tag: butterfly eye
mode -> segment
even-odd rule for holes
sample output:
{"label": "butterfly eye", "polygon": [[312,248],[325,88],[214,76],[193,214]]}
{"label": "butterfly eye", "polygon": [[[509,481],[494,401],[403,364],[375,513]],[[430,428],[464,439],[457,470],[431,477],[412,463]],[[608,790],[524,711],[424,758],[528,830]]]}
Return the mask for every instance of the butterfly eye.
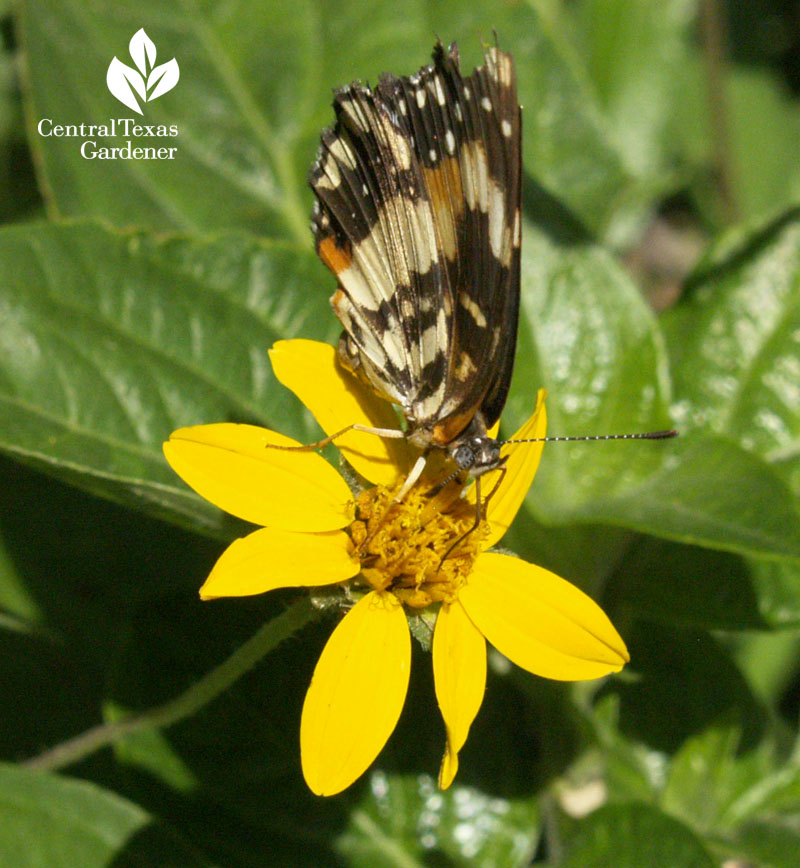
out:
{"label": "butterfly eye", "polygon": [[476,452],[472,445],[461,444],[453,451],[452,456],[458,466],[462,469],[466,470],[470,468],[474,465],[476,458]]}

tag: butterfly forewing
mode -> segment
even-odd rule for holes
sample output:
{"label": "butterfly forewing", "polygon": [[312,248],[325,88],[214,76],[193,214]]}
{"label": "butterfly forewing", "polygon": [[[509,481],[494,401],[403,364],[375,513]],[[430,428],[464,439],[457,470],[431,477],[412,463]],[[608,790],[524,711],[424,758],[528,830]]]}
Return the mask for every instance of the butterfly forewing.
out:
{"label": "butterfly forewing", "polygon": [[309,179],[317,198],[313,220],[317,249],[323,261],[336,274],[339,286],[331,301],[346,331],[339,352],[345,364],[402,407],[411,435],[421,445],[448,446],[480,413],[482,426],[493,424],[502,410],[511,377],[519,301],[520,116],[512,57],[493,47],[487,50],[484,63],[469,76],[461,76],[456,47],[435,46],[432,64],[411,77],[382,76],[375,90],[356,83],[335,92],[336,125],[323,133],[319,155]]}

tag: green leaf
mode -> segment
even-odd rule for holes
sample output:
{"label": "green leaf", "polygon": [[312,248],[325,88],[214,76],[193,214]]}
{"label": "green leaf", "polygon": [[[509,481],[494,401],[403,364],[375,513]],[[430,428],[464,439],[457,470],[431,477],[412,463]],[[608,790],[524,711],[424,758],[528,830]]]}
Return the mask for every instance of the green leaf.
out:
{"label": "green leaf", "polygon": [[644,430],[641,426],[666,427],[669,390],[667,362],[658,325],[628,275],[614,258],[597,245],[571,237],[552,222],[539,225],[524,223],[522,250],[522,310],[517,365],[507,413],[520,422],[530,414],[539,385],[549,390],[548,416],[551,432],[559,435]]}
{"label": "green leaf", "polygon": [[750,559],[746,561],[725,552],[704,550],[650,539],[640,542],[621,563],[618,572],[617,595],[630,603],[639,616],[685,626],[735,630],[793,627],[800,623],[800,566],[792,562]]}
{"label": "green leaf", "polygon": [[[371,16],[380,26],[363,27],[363,5],[352,1],[332,5],[319,0],[241,5],[220,16],[212,5],[146,2],[134,4],[100,3],[88,17],[77,0],[54,4],[36,0],[25,0],[22,27],[28,68],[30,133],[53,213],[101,217],[121,226],[135,223],[157,228],[243,228],[308,243],[309,196],[304,179],[315,154],[321,129],[333,122],[329,91],[356,78],[374,81],[379,73],[411,74],[428,61],[435,34],[461,43],[466,70],[480,58],[480,38],[497,31],[501,45],[516,54],[520,99],[525,107],[524,146],[526,167],[543,187],[566,203],[593,230],[603,232],[638,180],[617,149],[583,71],[531,4],[508,4],[489,8],[464,0],[423,0],[403,5],[382,0],[371,5]],[[125,137],[43,138],[34,127],[42,117],[63,124],[104,124],[111,118],[132,116],[107,90],[104,76],[112,56],[128,62],[128,42],[142,20],[163,61],[176,57],[182,75],[175,89],[145,106],[144,123],[177,125],[178,136],[134,140],[134,144],[177,146],[175,160],[85,160],[79,152],[82,140],[90,138],[105,146],[124,146]]]}
{"label": "green leaf", "polygon": [[[768,626],[768,621],[759,610],[759,590],[743,559],[729,553],[673,543],[649,537],[640,539],[625,556],[615,573],[614,596],[641,618],[679,626],[712,629],[762,629]],[[778,570],[784,565],[776,563]]]}
{"label": "green leaf", "polygon": [[7,550],[4,540],[0,537],[0,628],[5,629],[18,630],[22,632],[36,632],[42,626],[43,614],[35,599],[26,587]]}
{"label": "green leaf", "polygon": [[755,234],[733,233],[718,242],[695,273],[687,299],[665,318],[666,332],[672,358],[676,418],[682,429],[711,430],[739,442],[741,446],[774,462],[800,453],[800,402],[796,388],[800,370],[797,356],[800,316],[800,211],[794,211]]}
{"label": "green leaf", "polygon": [[[776,70],[770,70],[752,63],[730,66],[723,84],[727,113],[726,155],[732,198],[740,219],[747,221],[776,214],[797,203],[800,198],[800,170],[796,156],[796,145],[800,129],[800,108],[787,89],[782,75]],[[677,128],[687,159],[694,164],[709,166],[712,162],[714,145],[710,119],[707,73],[703,58],[699,54],[689,59],[679,77],[683,99],[677,106]],[[707,170],[697,174],[691,189],[704,217],[716,223],[724,222],[719,196],[719,190]],[[747,23],[748,28],[764,26],[764,21]]]}
{"label": "green leaf", "polygon": [[689,46],[689,32],[695,13],[695,4],[689,0],[668,0],[655,6],[647,0],[621,0],[610,7],[601,0],[587,0],[576,9],[585,48],[588,69],[616,144],[629,165],[641,175],[653,174],[664,168],[671,144],[668,138],[668,127],[673,107],[678,97],[676,74],[685,61]]}
{"label": "green leaf", "polygon": [[[666,333],[672,357],[675,393],[674,412],[680,427],[714,431],[738,442],[742,448],[759,455],[786,479],[796,494],[800,489],[800,407],[796,386],[800,372],[797,351],[800,322],[800,214],[795,210],[753,233],[741,228],[727,234],[714,245],[693,277],[687,299],[665,317]],[[753,562],[751,566],[752,584],[758,606],[764,618],[775,625],[796,623],[800,598],[797,592],[797,565]],[[792,507],[783,494],[786,528],[794,527]],[[765,472],[759,497],[768,497]],[[765,509],[773,509],[761,499]]]}
{"label": "green leaf", "polygon": [[740,668],[754,692],[768,705],[778,707],[797,676],[800,653],[800,635],[791,630],[775,630],[771,632],[750,633],[736,638],[735,657]]}
{"label": "green leaf", "polygon": [[371,775],[370,793],[350,814],[348,828],[336,839],[335,848],[353,868],[394,868],[399,864],[432,864],[432,858],[457,868],[500,865],[510,868],[528,866],[537,845],[539,821],[535,800],[509,800],[485,794],[471,788],[456,785],[444,793],[437,789],[434,781],[427,776],[407,777],[376,772]]}
{"label": "green leaf", "polygon": [[692,826],[700,834],[712,838],[733,856],[777,868],[790,865],[789,853],[796,858],[798,839],[797,830],[793,827],[800,796],[800,770],[796,762],[777,757],[768,740],[748,752],[741,752],[738,727],[716,726],[687,741],[671,763],[661,802],[663,808]]}
{"label": "green leaf", "polygon": [[609,692],[600,697],[588,711],[587,722],[595,734],[600,747],[603,767],[603,775],[610,796],[616,801],[628,801],[655,802],[663,783],[665,759],[663,753],[624,736],[619,730],[619,696]]}
{"label": "green leaf", "polygon": [[4,818],[0,832],[0,864],[24,868],[107,868],[110,864],[147,866],[158,865],[167,868],[210,868],[211,863],[194,848],[157,823],[148,813],[132,803],[92,783],[51,776],[5,765],[0,767],[0,801]]}
{"label": "green leaf", "polygon": [[[209,10],[172,3],[119,4],[99,3],[87,17],[80,2],[51,3],[26,0],[21,21],[29,80],[30,135],[49,194],[51,213],[98,216],[124,226],[135,222],[159,228],[197,229],[221,226],[259,228],[271,234],[305,240],[307,219],[301,180],[291,162],[292,135],[282,114],[287,102],[282,100],[272,117],[265,116],[262,100],[289,78],[304,83],[297,64],[308,56],[296,39],[302,35],[301,18],[295,14],[297,4],[261,4],[215,21]],[[156,46],[158,61],[179,60],[180,80],[176,88],[145,106],[142,118],[116,101],[106,86],[106,71],[113,56],[132,65],[127,44],[143,20]],[[127,118],[152,125],[178,126],[177,137],[131,138],[134,145],[165,145],[179,148],[174,160],[86,160],[80,154],[82,141],[96,141],[98,146],[121,147],[129,140],[124,136],[104,138],[96,132],[76,138],[41,137],[35,127],[40,118],[51,118],[54,124],[108,124],[111,118]],[[265,46],[262,35],[272,33],[274,44]],[[295,86],[285,94],[300,97]]]}
{"label": "green leaf", "polygon": [[734,171],[734,199],[743,217],[750,218],[765,214],[773,214],[800,202],[800,165],[797,158],[797,144],[800,139],[800,107],[785,87],[782,78],[763,69],[751,68],[735,68],[732,72],[728,88],[730,108],[731,148],[730,158]]}
{"label": "green leaf", "polygon": [[725,808],[741,787],[738,783],[736,755],[740,747],[741,733],[737,726],[716,725],[697,735],[687,739],[670,764],[660,802],[661,806],[670,813],[688,823],[700,834],[721,833],[728,829],[723,820]]}
{"label": "green leaf", "polygon": [[791,852],[777,843],[791,841],[800,797],[800,770],[797,763],[775,745],[782,740],[769,730],[759,742],[747,745],[743,743],[741,725],[728,714],[684,740],[673,757],[669,760],[661,753],[646,750],[642,744],[626,739],[618,729],[615,697],[607,696],[593,709],[592,718],[603,746],[611,797],[617,799],[637,799],[657,804],[668,815],[682,823],[713,848],[715,853],[723,852],[738,860],[761,864],[781,866],[791,864],[780,859],[773,863],[766,849],[769,829],[775,831],[776,854]]}
{"label": "green leaf", "polygon": [[800,519],[796,499],[787,485],[762,461],[722,439],[687,436],[666,448],[660,462],[647,455],[635,456],[626,468],[618,467],[618,474],[607,475],[605,492],[582,506],[580,516],[590,521],[604,516],[607,521],[682,542],[731,552],[797,560],[800,556]]}
{"label": "green leaf", "polygon": [[614,680],[605,690],[620,697],[619,727],[628,737],[665,753],[676,753],[688,739],[724,721],[730,726],[737,726],[740,732],[742,749],[749,749],[760,740],[764,727],[764,713],[726,648],[706,632],[695,630],[677,630],[652,622],[640,621],[625,636],[632,659],[623,676]]}
{"label": "green leaf", "polygon": [[737,799],[728,806],[728,820],[731,824],[757,818],[768,819],[776,819],[782,816],[789,818],[797,814],[797,809],[800,802],[800,764],[795,757],[787,761],[781,759],[771,761],[772,768],[766,768],[763,763],[749,779],[750,787],[739,794]]}
{"label": "green leaf", "polygon": [[[543,231],[528,225],[523,238],[523,284],[531,289],[524,293],[517,365],[507,413],[513,422],[520,421],[531,411],[536,387],[548,388],[549,434],[557,436],[617,434],[670,428],[665,408],[670,396],[663,341],[655,319],[620,266],[605,253],[589,243],[548,238]],[[546,523],[604,523],[711,548],[773,557],[800,558],[800,521],[790,489],[763,461],[722,438],[682,436],[671,442],[615,442],[548,445],[528,502],[535,516]]]}
{"label": "green leaf", "polygon": [[731,848],[736,854],[742,854],[751,864],[756,864],[762,868],[795,868],[797,861],[797,854],[800,850],[800,833],[791,825],[778,822],[760,822],[747,825],[738,832],[736,846]]}
{"label": "green leaf", "polygon": [[800,625],[800,567],[794,564],[751,559],[749,564],[753,585],[756,590],[757,604],[764,619],[773,627],[795,627]]}
{"label": "green leaf", "polygon": [[[144,770],[173,790],[188,793],[197,788],[198,781],[176,751],[163,731],[159,729],[145,729],[140,731],[127,734],[113,745],[116,760],[122,765]],[[131,713],[113,702],[107,702],[103,716],[106,722],[114,722],[125,718]]]}
{"label": "green leaf", "polygon": [[602,807],[579,824],[575,838],[568,843],[568,857],[559,864],[564,868],[665,868],[714,868],[716,864],[700,839],[686,826],[650,805],[632,803]]}
{"label": "green leaf", "polygon": [[586,65],[586,74],[591,80],[609,137],[626,170],[635,180],[615,204],[614,221],[607,236],[619,243],[629,239],[632,231],[640,231],[641,221],[657,198],[674,189],[680,182],[677,170],[678,144],[673,130],[676,107],[682,97],[683,70],[690,52],[690,36],[696,9],[694,0],[670,0],[656,4],[643,0],[619,0],[611,5],[603,0],[587,0],[574,6],[573,13],[579,33],[578,50]]}
{"label": "green leaf", "polygon": [[219,530],[220,514],[180,485],[162,458],[160,444],[176,426],[231,420],[279,424],[281,429],[309,439],[310,423],[299,403],[273,377],[266,352],[276,339],[293,335],[332,339],[336,321],[328,312],[326,287],[317,288],[322,270],[311,254],[282,243],[261,243],[244,237],[225,236],[200,243],[179,239],[157,241],[138,234],[110,232],[92,224],[6,228],[0,236],[0,448],[30,464],[97,493],[173,518],[179,516],[194,527]]}

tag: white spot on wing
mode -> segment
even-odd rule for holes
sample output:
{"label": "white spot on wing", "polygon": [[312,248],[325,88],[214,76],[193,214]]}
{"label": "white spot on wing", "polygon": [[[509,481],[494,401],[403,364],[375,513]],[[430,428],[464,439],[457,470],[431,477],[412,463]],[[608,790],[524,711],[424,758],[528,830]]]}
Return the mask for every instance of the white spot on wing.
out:
{"label": "white spot on wing", "polygon": [[426,95],[424,90],[420,89],[416,91],[416,100],[417,104],[420,109],[424,109],[426,102]]}
{"label": "white spot on wing", "polygon": [[353,120],[357,127],[362,129],[367,126],[366,119],[358,103],[351,98],[340,99],[340,104],[345,112],[351,120]]}
{"label": "white spot on wing", "polygon": [[459,299],[461,305],[468,311],[478,327],[481,328],[485,328],[487,324],[486,319],[478,304],[471,299],[467,294],[462,292]]}
{"label": "white spot on wing", "polygon": [[425,398],[422,402],[414,402],[413,408],[413,412],[416,418],[421,419],[432,419],[440,415],[440,412],[444,398],[447,383],[446,378],[442,379],[434,393]]}
{"label": "white spot on wing", "polygon": [[455,151],[455,138],[451,130],[447,130],[445,136],[446,146],[448,153],[453,154]]}
{"label": "white spot on wing", "polygon": [[320,168],[322,173],[315,183],[315,188],[334,190],[338,188],[341,182],[341,176],[336,162],[330,154],[327,154]]}
{"label": "white spot on wing", "polygon": [[468,354],[463,350],[460,355],[459,361],[454,371],[454,374],[457,379],[462,382],[466,381],[472,375],[477,372],[477,368]]}
{"label": "white spot on wing", "polygon": [[378,310],[380,302],[380,298],[376,293],[373,287],[365,277],[363,272],[359,266],[352,264],[337,274],[337,278],[348,295],[356,305],[370,311],[374,312]]}
{"label": "white spot on wing", "polygon": [[504,119],[501,124],[502,134],[507,138],[511,137],[512,131],[512,127],[510,122],[506,119]]}
{"label": "white spot on wing", "polygon": [[362,339],[356,343],[361,352],[379,369],[384,368],[387,355],[382,344],[365,319],[359,315],[358,309],[345,294],[337,294],[334,309],[336,315],[340,320],[345,330],[352,335],[355,327]]}
{"label": "white spot on wing", "polygon": [[473,162],[476,169],[478,201],[478,206],[481,211],[485,213],[488,209],[488,183],[489,174],[486,154],[482,145],[478,142],[473,143]]}
{"label": "white spot on wing", "polygon": [[509,228],[507,224],[505,208],[505,200],[503,191],[496,183],[492,182],[489,185],[490,204],[489,211],[489,239],[492,252],[496,259],[506,266],[510,264],[510,250],[508,245],[509,237]]}
{"label": "white spot on wing", "polygon": [[337,162],[342,164],[350,168],[355,168],[356,163],[354,154],[348,144],[341,138],[335,138],[329,147],[330,154],[335,158]]}
{"label": "white spot on wing", "polygon": [[423,365],[428,362],[434,359],[440,345],[438,326],[435,324],[428,327],[423,333],[420,340],[421,356]]}
{"label": "white spot on wing", "polygon": [[388,118],[381,118],[381,124],[384,130],[384,136],[389,148],[402,169],[407,171],[410,168],[412,156],[410,147],[406,139],[391,122]]}
{"label": "white spot on wing", "polygon": [[[415,256],[415,267],[419,274],[426,274],[433,264],[438,261],[438,254],[435,244],[435,232],[432,221],[431,213],[428,204],[425,200],[420,199],[413,205],[415,218],[410,220],[413,238],[404,243],[404,248],[410,253],[413,249]],[[407,201],[399,207],[409,207]]]}
{"label": "white spot on wing", "polygon": [[403,332],[395,327],[387,331],[383,336],[382,347],[390,361],[398,368],[405,368],[405,357],[406,359],[405,347],[400,336]]}
{"label": "white spot on wing", "polygon": [[433,79],[433,85],[437,101],[440,106],[444,106],[446,101],[444,91],[441,82],[440,78],[438,76]]}
{"label": "white spot on wing", "polygon": [[481,105],[483,109],[487,112],[492,112],[492,106],[491,102],[488,97],[483,97],[481,100]]}
{"label": "white spot on wing", "polygon": [[488,211],[488,170],[485,152],[481,143],[476,141],[467,144],[459,150],[459,158],[463,182],[462,186],[465,198],[470,209],[478,209],[484,213]]}

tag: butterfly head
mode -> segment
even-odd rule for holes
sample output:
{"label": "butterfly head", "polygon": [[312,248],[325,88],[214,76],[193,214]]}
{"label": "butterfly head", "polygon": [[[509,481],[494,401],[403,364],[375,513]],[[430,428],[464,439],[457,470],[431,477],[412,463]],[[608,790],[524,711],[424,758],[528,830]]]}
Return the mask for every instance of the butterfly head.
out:
{"label": "butterfly head", "polygon": [[448,450],[452,458],[460,469],[466,471],[472,477],[478,477],[485,473],[503,466],[508,456],[500,456],[500,442],[486,435],[476,435],[458,439],[450,444]]}

